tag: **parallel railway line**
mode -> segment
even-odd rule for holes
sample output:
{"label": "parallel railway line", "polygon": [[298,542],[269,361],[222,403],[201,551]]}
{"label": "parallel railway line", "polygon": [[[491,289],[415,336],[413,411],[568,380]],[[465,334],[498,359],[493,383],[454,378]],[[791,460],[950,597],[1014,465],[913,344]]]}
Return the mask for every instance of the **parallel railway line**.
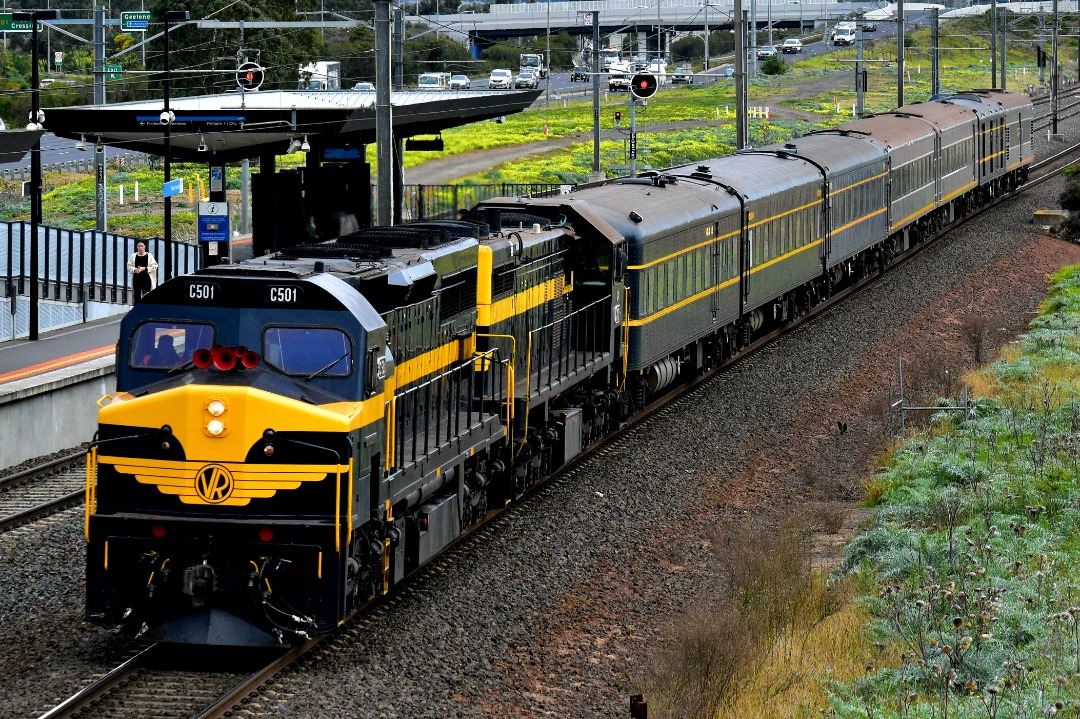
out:
{"label": "parallel railway line", "polygon": [[80,451],[46,461],[19,472],[0,479],[0,532],[4,532],[53,513],[82,503],[85,486],[85,455]]}

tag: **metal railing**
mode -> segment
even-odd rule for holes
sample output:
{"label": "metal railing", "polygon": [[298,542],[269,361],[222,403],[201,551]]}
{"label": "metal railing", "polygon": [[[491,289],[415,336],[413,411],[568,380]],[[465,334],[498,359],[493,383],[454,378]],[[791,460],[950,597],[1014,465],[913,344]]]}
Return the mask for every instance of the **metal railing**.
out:
{"label": "metal railing", "polygon": [[[162,238],[146,239],[93,230],[75,231],[46,226],[38,226],[38,298],[44,302],[83,304],[90,302],[125,304],[130,302],[130,279],[125,266],[138,241],[146,241],[148,250],[158,262],[158,283],[163,279],[164,242]],[[28,222],[0,222],[0,296],[10,299],[11,315],[21,315],[20,302],[25,310],[25,296],[30,294],[30,226]],[[198,246],[173,241],[172,257],[175,275],[191,272],[201,267],[202,256]],[[72,319],[65,313],[58,313],[55,320],[50,320],[51,313],[42,314],[41,330],[72,324]],[[0,339],[7,339],[24,333],[14,328],[25,323],[23,318],[16,318]]]}
{"label": "metal railing", "polygon": [[[95,160],[92,152],[87,157],[53,163],[45,163],[42,167],[42,172],[67,172],[90,173],[95,172]],[[123,167],[141,166],[147,164],[146,156],[142,153],[124,153],[117,155],[110,155],[108,159],[114,166]],[[31,165],[21,167],[0,169],[0,179],[7,180],[31,180]]]}
{"label": "metal railing", "polygon": [[[402,216],[403,221],[414,221],[457,218],[459,210],[473,207],[480,202],[497,197],[543,197],[569,193],[574,185],[547,183],[495,183],[480,185],[467,184],[457,185],[405,185],[403,189]],[[378,215],[374,200],[378,196],[374,184],[371,193],[373,204],[373,218]]]}
{"label": "metal railing", "polygon": [[586,305],[557,320],[532,330],[528,334],[526,366],[526,397],[530,398],[554,386],[575,372],[583,370],[603,359],[608,351],[608,338],[612,325],[611,297],[607,296]]}

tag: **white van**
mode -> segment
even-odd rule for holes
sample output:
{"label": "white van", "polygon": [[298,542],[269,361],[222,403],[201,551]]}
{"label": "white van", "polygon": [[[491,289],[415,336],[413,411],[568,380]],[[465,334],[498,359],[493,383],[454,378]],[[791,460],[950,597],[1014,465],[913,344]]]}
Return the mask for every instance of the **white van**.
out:
{"label": "white van", "polygon": [[450,89],[451,72],[429,72],[419,75],[417,88],[420,90],[437,91],[446,91]]}
{"label": "white van", "polygon": [[832,34],[832,44],[835,46],[849,46],[855,44],[857,31],[855,23],[851,22],[845,22],[837,25]]}

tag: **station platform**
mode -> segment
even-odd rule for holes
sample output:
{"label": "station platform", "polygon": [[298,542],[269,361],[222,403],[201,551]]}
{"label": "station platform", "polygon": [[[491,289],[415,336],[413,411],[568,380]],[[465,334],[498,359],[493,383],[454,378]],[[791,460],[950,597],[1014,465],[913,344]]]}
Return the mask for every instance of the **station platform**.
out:
{"label": "station platform", "polygon": [[0,343],[0,397],[10,391],[12,384],[25,382],[52,372],[106,357],[112,359],[118,337],[121,315],[101,319],[40,334],[38,340],[18,339]]}
{"label": "station platform", "polygon": [[86,323],[43,333],[36,342],[22,339],[0,343],[0,425],[4,438],[0,445],[0,469],[11,467],[31,459],[74,448],[93,439],[97,424],[98,401],[104,396],[115,392],[115,352],[122,314]]}

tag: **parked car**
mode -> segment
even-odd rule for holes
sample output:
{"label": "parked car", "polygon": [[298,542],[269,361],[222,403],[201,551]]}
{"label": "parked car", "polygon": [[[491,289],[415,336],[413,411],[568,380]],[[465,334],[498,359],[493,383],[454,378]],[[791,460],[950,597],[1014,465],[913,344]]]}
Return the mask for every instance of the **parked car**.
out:
{"label": "parked car", "polygon": [[471,85],[471,81],[467,76],[460,74],[453,74],[450,79],[450,90],[457,90],[470,89]]}
{"label": "parked car", "polygon": [[765,59],[776,56],[777,52],[775,47],[770,45],[766,45],[758,48],[757,53],[757,59]]}
{"label": "parked car", "polygon": [[525,68],[515,77],[514,84],[514,88],[525,88],[534,89],[538,88],[538,74],[532,68]]}
{"label": "parked car", "polygon": [[369,92],[375,92],[376,89],[374,84],[370,82],[359,82],[354,85],[353,89],[354,91]]}
{"label": "parked car", "polygon": [[803,49],[803,45],[800,39],[794,38],[787,38],[781,46],[781,51],[786,54],[801,53]]}
{"label": "parked car", "polygon": [[511,89],[513,85],[513,73],[508,69],[497,69],[492,71],[489,77],[488,84],[488,89]]}
{"label": "parked car", "polygon": [[861,28],[863,32],[875,32],[877,29],[877,24],[873,22],[865,22],[861,24]]}
{"label": "parked car", "polygon": [[570,82],[582,81],[583,82],[588,81],[588,69],[583,66],[575,66],[570,73]]}
{"label": "parked car", "polygon": [[693,84],[694,78],[692,69],[684,66],[676,69],[671,77],[671,82],[673,85],[678,84]]}

